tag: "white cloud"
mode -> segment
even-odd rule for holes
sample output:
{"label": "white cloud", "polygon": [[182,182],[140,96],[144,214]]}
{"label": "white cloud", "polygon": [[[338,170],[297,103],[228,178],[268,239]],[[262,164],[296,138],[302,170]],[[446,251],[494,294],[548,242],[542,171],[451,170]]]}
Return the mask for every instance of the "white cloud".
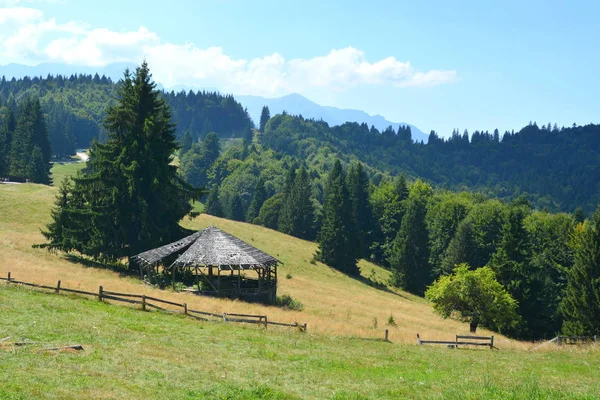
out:
{"label": "white cloud", "polygon": [[[408,62],[402,62],[391,56],[375,62],[369,61],[363,51],[351,47],[331,50],[327,55],[304,59],[286,60],[278,53],[252,59],[237,59],[227,55],[221,47],[200,48],[191,43],[175,44],[161,41],[157,34],[142,26],[136,31],[118,32],[103,28],[94,29],[80,22],[57,23],[54,18],[45,18],[41,11],[24,7],[0,8],[0,63],[14,62],[32,65],[44,62],[56,62],[76,65],[101,66],[115,62],[140,62],[144,57],[148,60],[155,78],[166,87],[181,85],[216,87],[225,92],[271,96],[276,96],[293,92],[301,93],[312,89],[319,90],[344,91],[351,87],[366,85],[405,87],[426,87],[456,81],[457,71],[449,70],[418,71]],[[19,0],[8,0],[8,3],[17,4]]]}

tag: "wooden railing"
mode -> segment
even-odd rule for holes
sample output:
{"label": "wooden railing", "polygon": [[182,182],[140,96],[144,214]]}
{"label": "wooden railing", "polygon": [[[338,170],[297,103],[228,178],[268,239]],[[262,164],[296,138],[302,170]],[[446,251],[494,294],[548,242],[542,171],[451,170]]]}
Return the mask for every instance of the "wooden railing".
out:
{"label": "wooden railing", "polygon": [[[7,277],[0,277],[0,279],[9,283],[50,290],[57,294],[64,292],[97,297],[99,301],[103,301],[107,300],[137,305],[140,305],[142,310],[155,309],[163,312],[183,314],[192,318],[207,321],[218,321],[257,324],[266,327],[269,325],[298,328],[301,332],[307,332],[307,324],[293,323],[288,323],[269,321],[266,315],[241,314],[231,313],[213,313],[205,311],[189,309],[187,303],[179,303],[145,295],[116,292],[106,290],[100,285],[97,293],[63,287],[59,279],[56,286],[51,286],[38,284],[16,280],[9,271]],[[182,310],[164,308],[152,302],[179,308]]]}
{"label": "wooden railing", "polygon": [[418,345],[431,344],[441,344],[446,345],[453,348],[460,346],[472,345],[475,346],[485,346],[491,349],[497,348],[494,345],[494,336],[472,336],[456,335],[454,341],[427,340],[422,340],[419,334],[417,334],[417,341]]}

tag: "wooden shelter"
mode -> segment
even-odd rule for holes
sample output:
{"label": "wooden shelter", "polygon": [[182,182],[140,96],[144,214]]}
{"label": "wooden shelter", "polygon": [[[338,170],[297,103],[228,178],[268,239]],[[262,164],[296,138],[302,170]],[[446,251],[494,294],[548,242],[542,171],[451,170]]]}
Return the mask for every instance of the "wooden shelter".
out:
{"label": "wooden shelter", "polygon": [[172,272],[173,286],[176,280],[177,270],[180,274],[187,271],[195,276],[197,288],[196,292],[201,294],[221,296],[272,303],[276,300],[277,280],[277,267],[279,260],[224,231],[212,226],[204,229],[173,243],[141,253],[130,259],[139,266],[141,274],[145,271],[150,274],[167,260],[171,261],[176,255],[176,259],[163,268]]}

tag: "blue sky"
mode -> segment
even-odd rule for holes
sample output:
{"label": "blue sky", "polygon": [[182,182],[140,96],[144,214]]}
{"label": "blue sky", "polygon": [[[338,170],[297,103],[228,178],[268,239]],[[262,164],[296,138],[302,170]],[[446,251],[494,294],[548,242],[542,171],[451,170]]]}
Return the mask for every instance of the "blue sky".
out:
{"label": "blue sky", "polygon": [[148,60],[156,79],[167,86],[184,84],[217,88],[221,91],[275,97],[296,91],[321,104],[363,110],[397,122],[410,122],[426,132],[433,129],[446,137],[454,129],[518,129],[532,120],[541,125],[550,122],[565,125],[599,122],[600,88],[598,69],[600,62],[600,3],[589,1],[435,1],[423,2],[383,1],[248,1],[226,0],[198,1],[144,1],[0,0],[0,64],[21,63],[32,65],[47,62],[100,66],[111,62]]}

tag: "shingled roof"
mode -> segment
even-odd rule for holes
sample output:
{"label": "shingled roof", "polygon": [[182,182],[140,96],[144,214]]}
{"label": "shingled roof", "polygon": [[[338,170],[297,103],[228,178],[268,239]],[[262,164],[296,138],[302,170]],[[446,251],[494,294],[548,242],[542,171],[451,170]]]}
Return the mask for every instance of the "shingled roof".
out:
{"label": "shingled roof", "polygon": [[234,236],[214,226],[211,226],[176,242],[136,255],[131,259],[149,265],[154,265],[172,254],[185,250],[172,265],[181,267],[192,266],[241,266],[264,267],[279,263],[277,259]]}

